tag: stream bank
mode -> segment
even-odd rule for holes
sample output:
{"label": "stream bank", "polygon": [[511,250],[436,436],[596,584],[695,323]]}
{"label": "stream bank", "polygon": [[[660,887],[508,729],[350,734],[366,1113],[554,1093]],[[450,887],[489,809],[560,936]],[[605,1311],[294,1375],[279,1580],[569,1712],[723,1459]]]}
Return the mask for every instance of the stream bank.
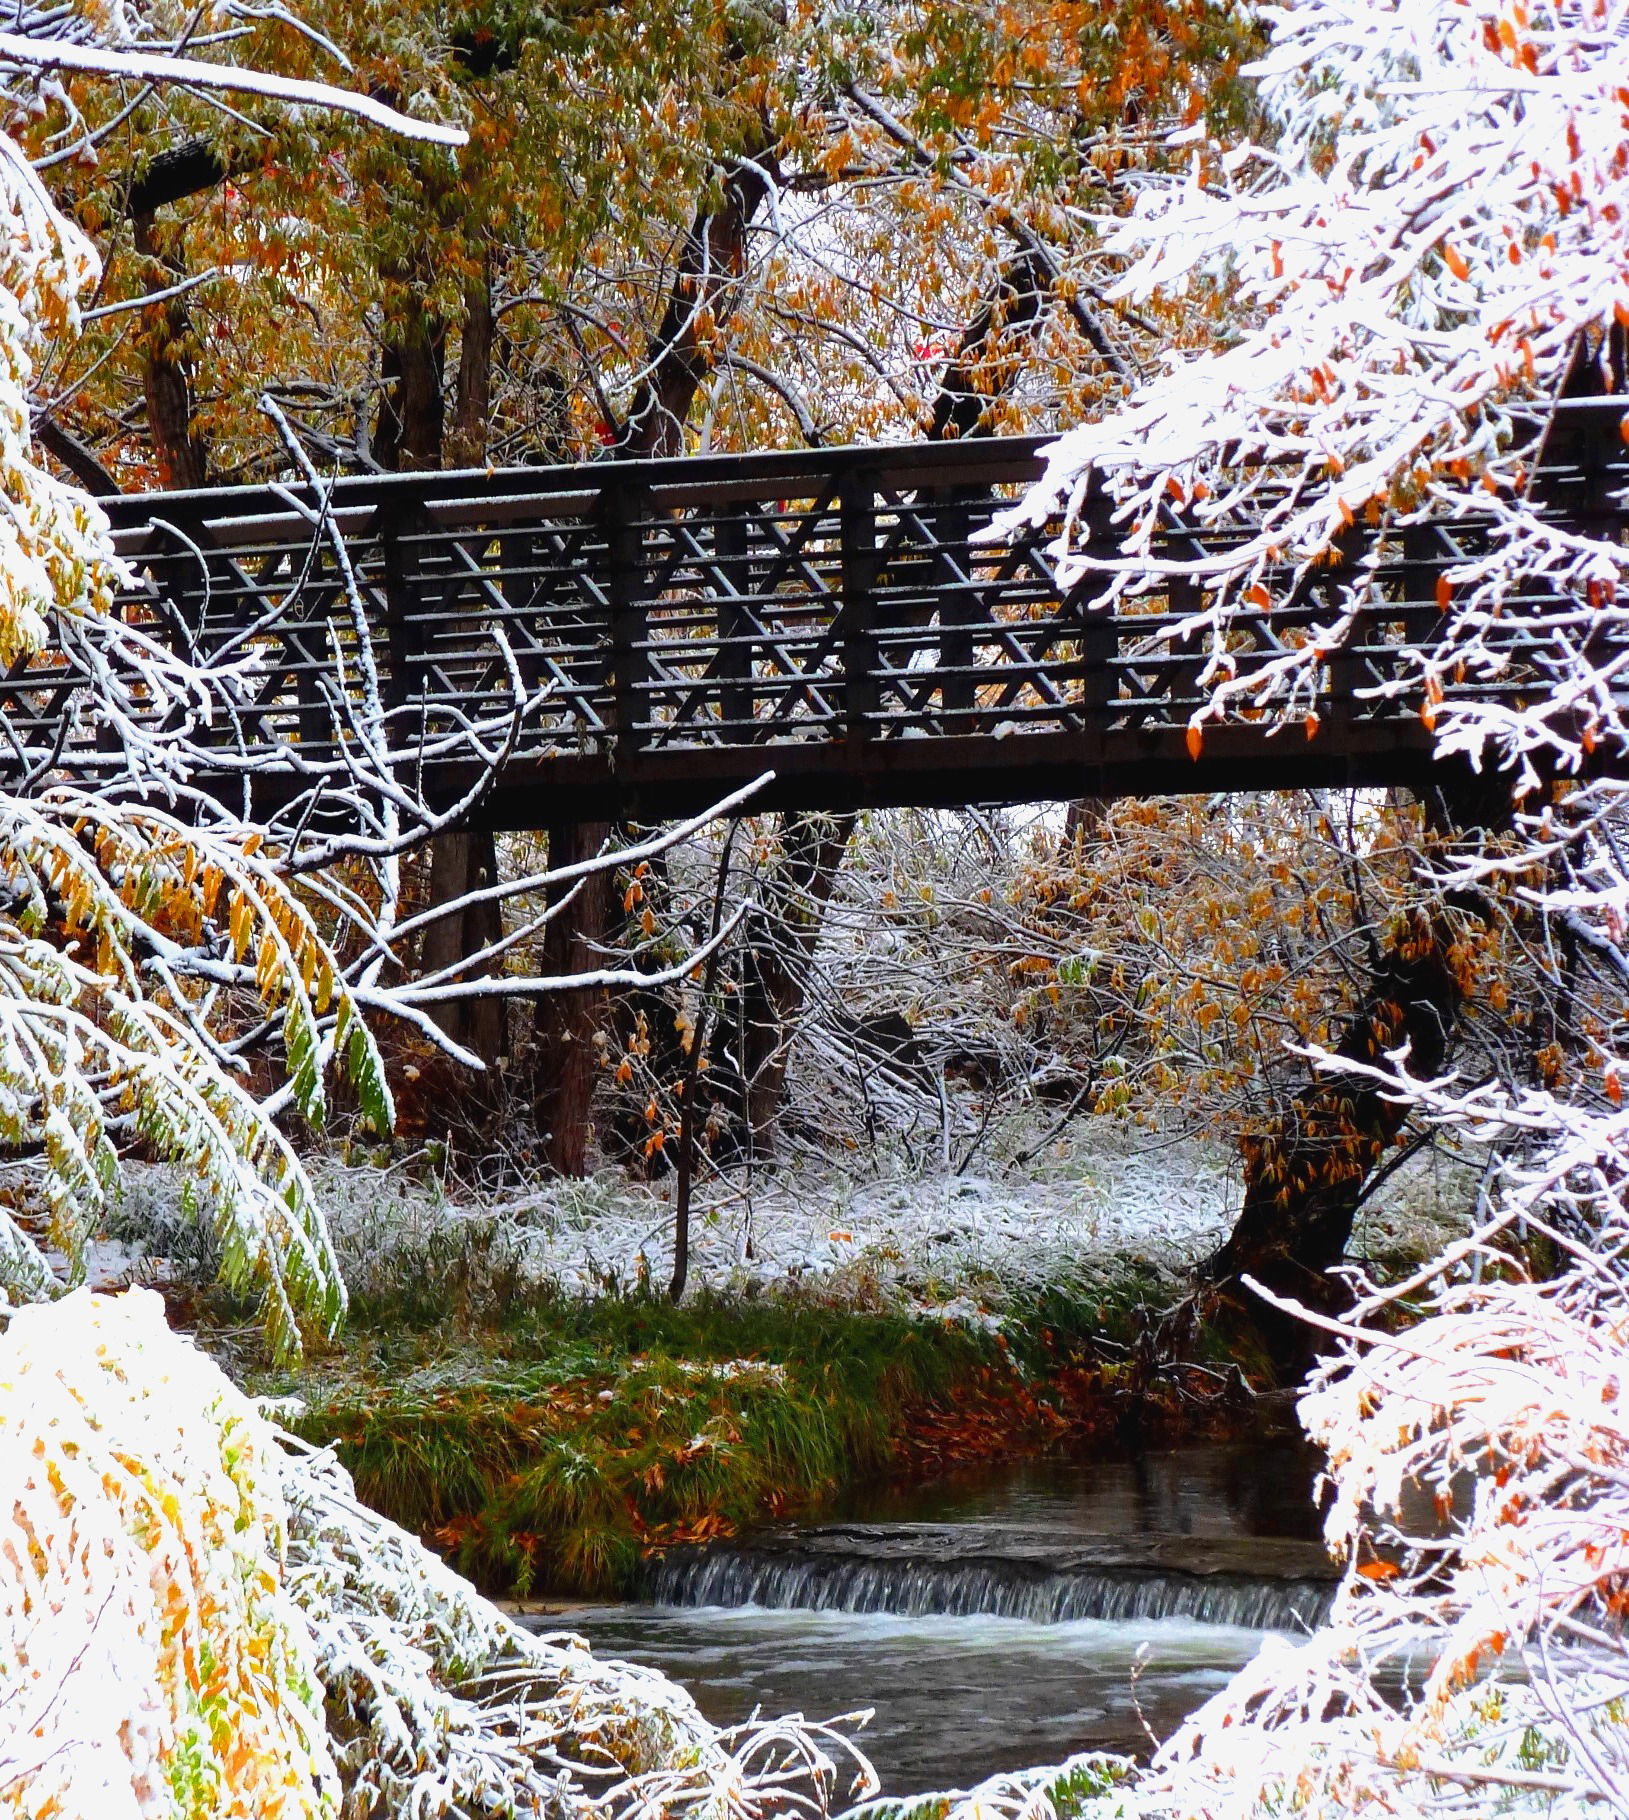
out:
{"label": "stream bank", "polygon": [[792,1174],[757,1189],[747,1214],[719,1206],[698,1214],[696,1265],[710,1276],[676,1307],[662,1294],[664,1210],[648,1189],[611,1175],[461,1201],[409,1166],[335,1168],[322,1182],[352,1303],[337,1341],[313,1345],[298,1372],[279,1371],[240,1350],[254,1314],[215,1289],[215,1261],[187,1253],[199,1229],[175,1222],[173,1183],[158,1176],[145,1202],[126,1196],[129,1240],[167,1272],[174,1311],[249,1389],[301,1399],[303,1435],[335,1448],[366,1499],[432,1543],[495,1595],[629,1595],[653,1551],[753,1532],[768,1523],[841,1518],[855,1487],[926,1483],[967,1462],[1121,1451],[1253,1432],[1262,1412],[1261,1377],[1232,1334],[1200,1327],[1183,1337],[1184,1364],[1161,1365],[1148,1338],[1190,1284],[1191,1252],[1225,1215],[1225,1157],[1196,1149],[1161,1149],[1156,1168],[1130,1144],[1095,1131],[1078,1156],[1051,1159],[1035,1182],[817,1182]]}
{"label": "stream bank", "polygon": [[343,1345],[291,1377],[268,1378],[256,1387],[303,1399],[297,1427],[309,1441],[333,1445],[366,1501],[433,1542],[488,1590],[502,1595],[634,1593],[654,1551],[744,1534],[771,1522],[838,1514],[859,1486],[922,1482],[970,1462],[1093,1452],[1249,1430],[1260,1411],[1238,1376],[1200,1367],[1140,1379],[1126,1361],[1154,1285],[1141,1272],[1035,1296],[1024,1313],[947,1319],[915,1312],[835,1306],[811,1291],[761,1298],[704,1293],[677,1307],[655,1294],[571,1298],[534,1289],[515,1295],[481,1331],[447,1317],[409,1323],[398,1296],[387,1309],[356,1308]]}

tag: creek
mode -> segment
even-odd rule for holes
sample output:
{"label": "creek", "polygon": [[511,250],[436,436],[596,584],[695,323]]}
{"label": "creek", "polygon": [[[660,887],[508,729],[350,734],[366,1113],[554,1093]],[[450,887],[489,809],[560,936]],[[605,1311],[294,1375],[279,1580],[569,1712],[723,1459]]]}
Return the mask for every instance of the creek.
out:
{"label": "creek", "polygon": [[1301,1630],[1321,1616],[1332,1584],[1311,1495],[1317,1458],[1296,1442],[1261,1441],[1092,1460],[1045,1459],[943,1478],[925,1487],[857,1492],[825,1523],[672,1554],[651,1568],[645,1603],[577,1608],[564,1618],[601,1655],[654,1665],[687,1686],[708,1718],[730,1724],[760,1709],[822,1718],[870,1706],[876,1716],[858,1736],[890,1795],[971,1785],[985,1776],[1096,1748],[1144,1755],[1258,1649],[1266,1629]]}

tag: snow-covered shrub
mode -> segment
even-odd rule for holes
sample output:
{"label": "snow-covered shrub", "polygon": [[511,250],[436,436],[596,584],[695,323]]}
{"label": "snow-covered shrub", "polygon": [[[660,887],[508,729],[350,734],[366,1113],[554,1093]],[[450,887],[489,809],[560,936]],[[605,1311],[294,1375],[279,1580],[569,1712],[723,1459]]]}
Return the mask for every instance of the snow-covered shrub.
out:
{"label": "snow-covered shrub", "polygon": [[937,1794],[905,1799],[882,1799],[856,1807],[842,1820],[1088,1820],[1112,1820],[1116,1812],[1128,1812],[1113,1792],[1126,1784],[1134,1769],[1129,1759],[1091,1752],[1069,1758],[1062,1765],[992,1776],[965,1793]]}
{"label": "snow-covered shrub", "polygon": [[288,1064],[288,1100],[314,1121],[323,1116],[323,1077],[336,1053],[348,1059],[365,1108],[380,1123],[390,1116],[381,1065],[329,946],[254,831],[188,790],[188,729],[209,721],[211,685],[203,673],[107,611],[117,570],[99,509],[36,465],[29,443],[28,391],[41,336],[74,327],[78,295],[98,271],[90,245],[59,213],[12,140],[0,135],[0,630],[0,658],[23,689],[31,662],[48,673],[69,659],[89,686],[57,695],[68,724],[123,759],[95,788],[66,780],[52,739],[32,749],[12,725],[0,798],[0,1142],[41,1152],[40,1220],[31,1227],[0,1207],[0,1300],[27,1299],[77,1277],[84,1244],[103,1215],[122,1149],[137,1138],[188,1168],[189,1194],[215,1222],[226,1276],[259,1295],[275,1342],[295,1350],[302,1320],[333,1324],[344,1293],[302,1163],[244,1082],[229,1023],[234,989],[280,1021]]}
{"label": "snow-covered shrub", "polygon": [[717,1728],[703,1718],[685,1691],[653,1669],[596,1659],[576,1636],[534,1636],[496,1609],[411,1536],[356,1501],[347,1477],[325,1452],[309,1456],[290,1475],[289,1585],[311,1625],[318,1667],[333,1704],[349,1812],[430,1815],[462,1811],[613,1815],[665,1820],[771,1813],[824,1815],[831,1803],[873,1784],[869,1767],[839,1729],[794,1718]]}
{"label": "snow-covered shrub", "polygon": [[216,1368],[167,1328],[160,1298],[144,1290],[109,1299],[81,1290],[53,1304],[16,1311],[0,1338],[0,1549],[0,1810],[22,1815],[290,1820],[333,1812],[337,1794],[309,1628],[283,1583],[282,1454],[270,1425]]}

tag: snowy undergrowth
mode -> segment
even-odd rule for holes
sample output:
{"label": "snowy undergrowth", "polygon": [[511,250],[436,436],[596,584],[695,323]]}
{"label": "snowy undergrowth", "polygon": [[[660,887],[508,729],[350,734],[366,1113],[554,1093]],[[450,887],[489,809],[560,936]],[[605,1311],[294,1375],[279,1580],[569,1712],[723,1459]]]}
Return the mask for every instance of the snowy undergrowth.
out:
{"label": "snowy undergrowth", "polygon": [[[942,1316],[984,1319],[984,1311],[1043,1288],[1091,1281],[1130,1265],[1174,1276],[1225,1238],[1241,1199],[1236,1158],[1220,1145],[1095,1126],[1081,1139],[1055,1147],[1022,1176],[924,1174],[871,1180],[838,1167],[725,1173],[698,1185],[693,1213],[690,1284],[724,1294],[813,1289],[840,1303],[913,1307]],[[476,1250],[488,1271],[572,1294],[626,1293],[667,1283],[673,1254],[671,1188],[605,1171],[583,1182],[546,1181],[519,1191],[483,1195],[443,1186],[414,1159],[387,1167],[331,1163],[315,1168],[345,1279],[356,1297],[385,1294],[404,1272]],[[182,1216],[169,1171],[131,1171],[111,1239],[91,1255],[93,1281],[120,1281],[145,1272],[207,1282],[215,1275],[207,1238]],[[1418,1259],[1464,1225],[1475,1176],[1459,1163],[1419,1159],[1398,1172],[1359,1220],[1358,1245],[1371,1256]]]}

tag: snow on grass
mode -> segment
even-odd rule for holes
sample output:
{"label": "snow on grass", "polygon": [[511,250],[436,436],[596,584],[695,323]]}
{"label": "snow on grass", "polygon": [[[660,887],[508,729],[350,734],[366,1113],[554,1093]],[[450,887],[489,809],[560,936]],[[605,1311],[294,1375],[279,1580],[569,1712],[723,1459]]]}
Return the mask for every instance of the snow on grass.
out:
{"label": "snow on grass", "polygon": [[[692,1216],[691,1286],[751,1295],[798,1287],[858,1305],[902,1304],[973,1322],[1025,1291],[1137,1268],[1172,1275],[1213,1248],[1230,1228],[1243,1195],[1235,1155],[1215,1142],[1090,1123],[1023,1172],[895,1174],[878,1179],[836,1166],[728,1172],[698,1184]],[[346,1280],[355,1294],[387,1293],[406,1267],[499,1273],[583,1296],[665,1286],[673,1266],[672,1182],[643,1183],[609,1170],[582,1181],[547,1180],[496,1194],[446,1188],[414,1158],[382,1167],[329,1163],[316,1171]],[[176,1183],[166,1170],[151,1169],[131,1181],[98,1280],[209,1280],[208,1240],[177,1215]],[[1462,1228],[1475,1177],[1461,1165],[1420,1159],[1399,1172],[1359,1221],[1358,1249],[1368,1254],[1428,1255],[1446,1226]]]}
{"label": "snow on grass", "polygon": [[[1043,1178],[933,1175],[870,1181],[838,1169],[723,1174],[699,1186],[692,1211],[691,1282],[698,1287],[752,1294],[798,1285],[859,1303],[906,1301],[953,1315],[1015,1290],[1073,1277],[1106,1263],[1138,1262],[1174,1270],[1223,1236],[1238,1196],[1225,1152],[1186,1141],[1147,1153],[1129,1142],[1100,1141]],[[377,1175],[351,1170],[331,1173],[323,1184],[338,1247],[360,1292],[391,1246],[412,1247],[465,1223],[497,1223],[525,1275],[579,1294],[615,1292],[666,1283],[673,1266],[671,1188],[604,1172],[583,1183],[553,1182],[481,1201],[446,1198],[399,1170]]]}

